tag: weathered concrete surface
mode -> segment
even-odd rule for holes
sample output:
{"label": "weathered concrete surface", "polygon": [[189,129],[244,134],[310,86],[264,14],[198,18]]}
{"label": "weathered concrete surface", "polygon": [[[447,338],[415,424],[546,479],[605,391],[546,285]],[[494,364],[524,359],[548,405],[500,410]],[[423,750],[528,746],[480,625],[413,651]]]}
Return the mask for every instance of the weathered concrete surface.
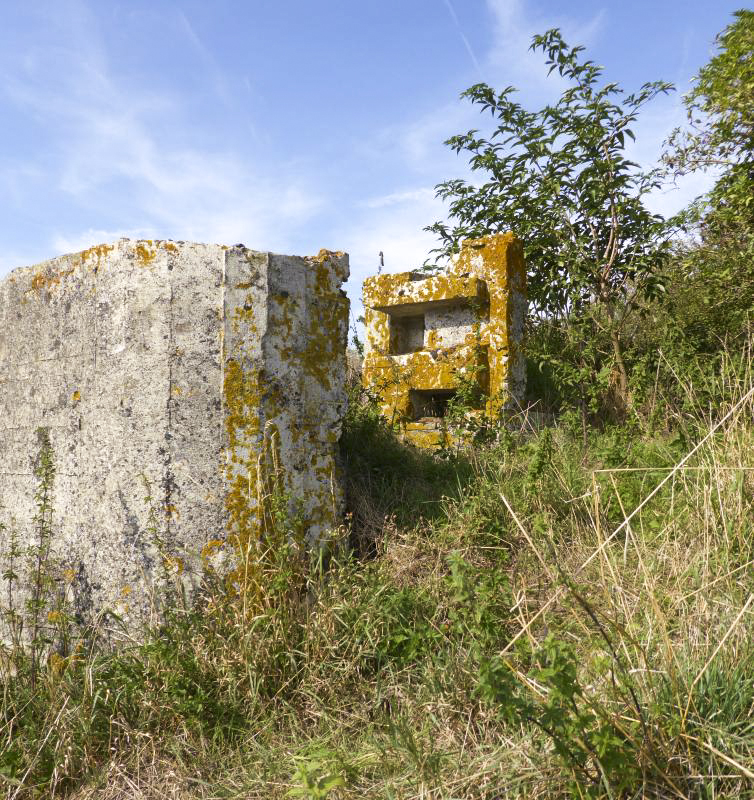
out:
{"label": "weathered concrete surface", "polygon": [[345,352],[349,303],[340,287],[348,275],[348,256],[324,251],[314,258],[283,256],[234,247],[176,242],[123,240],[10,273],[0,286],[0,518],[16,528],[24,545],[33,535],[37,427],[49,428],[57,471],[54,487],[53,557],[68,577],[68,592],[81,620],[109,608],[132,624],[150,612],[150,596],[171,573],[179,575],[190,595],[208,562],[230,570],[240,551],[258,541],[270,511],[270,495],[274,491],[310,541],[318,540],[341,521],[342,493],[335,454],[345,405]]}
{"label": "weathered concrete surface", "polygon": [[520,347],[526,312],[526,275],[521,244],[512,233],[463,242],[459,256],[448,271],[431,276],[410,272],[372,276],[363,283],[363,299],[366,311],[366,346],[363,380],[380,397],[382,413],[390,420],[401,425],[406,438],[420,445],[432,447],[446,443],[447,435],[434,416],[438,404],[446,403],[463,380],[474,380],[486,396],[485,414],[492,419],[505,409],[516,408],[523,400],[525,388],[525,362]]}

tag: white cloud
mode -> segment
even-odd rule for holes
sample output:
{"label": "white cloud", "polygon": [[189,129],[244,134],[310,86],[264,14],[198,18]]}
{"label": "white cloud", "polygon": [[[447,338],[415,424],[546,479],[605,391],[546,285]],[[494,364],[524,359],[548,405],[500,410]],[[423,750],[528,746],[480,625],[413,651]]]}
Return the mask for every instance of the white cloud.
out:
{"label": "white cloud", "polygon": [[[435,236],[422,230],[425,225],[446,217],[446,208],[434,195],[433,186],[409,187],[368,199],[362,205],[364,212],[347,230],[336,231],[336,241],[351,254],[352,275],[348,285],[354,318],[361,314],[360,289],[364,278],[377,271],[380,251],[384,252],[386,272],[404,271],[420,266],[438,244]],[[533,35],[552,27],[560,27],[567,42],[574,44],[594,44],[606,22],[603,11],[583,20],[567,17],[540,19],[520,0],[488,0],[488,7],[494,21],[494,41],[490,51],[479,58],[488,82],[497,88],[511,83],[521,88],[522,102],[535,108],[558,97],[567,83],[555,73],[548,75],[541,52],[533,53],[528,48]],[[470,104],[454,100],[404,123],[386,126],[367,143],[366,157],[403,164],[405,175],[436,182],[451,177],[474,178],[463,156],[458,157],[441,143],[451,135],[475,127],[484,128],[486,122]],[[659,98],[642,113],[636,127],[637,141],[628,154],[645,168],[656,166],[664,142],[674,127],[684,123],[684,110],[678,95]],[[711,177],[694,175],[653,194],[648,200],[651,210],[670,216],[709,188]]]}
{"label": "white cloud", "polygon": [[[366,200],[362,205],[365,211],[349,229],[336,232],[336,241],[351,254],[352,275],[348,287],[356,316],[361,312],[360,289],[363,279],[377,270],[379,251],[384,252],[386,272],[404,271],[421,266],[438,243],[436,236],[423,230],[426,225],[446,217],[447,211],[443,203],[434,197],[434,186],[421,185],[392,192]],[[448,103],[401,124],[386,126],[364,146],[365,157],[402,165],[406,175],[434,183],[449,178],[461,177],[471,180],[473,175],[464,156],[458,156],[442,143],[451,135],[487,124],[487,118],[480,118],[478,108],[452,97]],[[492,85],[518,81],[529,97],[549,83],[541,54],[532,54],[527,49],[533,33],[545,29],[541,21],[532,17],[524,4],[518,0],[488,0],[488,7],[494,23],[494,42],[489,52],[477,59],[488,82]],[[592,37],[601,23],[601,15],[580,26],[563,19],[563,27],[579,37]],[[460,26],[451,4],[449,10],[460,33]]]}
{"label": "white cloud", "polygon": [[423,188],[392,193],[369,199],[363,203],[364,206],[371,209],[382,208],[390,206],[412,202],[423,202],[430,201],[434,198],[435,190],[429,187],[421,187]]}
{"label": "white cloud", "polygon": [[[539,19],[521,0],[487,0],[488,7],[495,20],[495,42],[487,62],[490,68],[504,78],[504,83],[516,85],[526,97],[526,102],[551,100],[557,97],[567,83],[555,73],[548,75],[541,52],[534,53],[528,49],[533,35],[554,27],[560,28],[566,41],[571,45],[580,44],[587,48],[596,42],[606,22],[606,10],[602,9],[590,18],[583,20],[564,15]],[[634,129],[636,140],[627,147],[627,155],[646,169],[656,166],[663,149],[663,145],[674,128],[685,124],[686,116],[681,97],[675,93],[668,96],[660,96],[642,110]],[[697,174],[680,179],[675,186],[667,186],[648,197],[648,205],[654,212],[669,216],[680,210],[709,189],[714,181],[714,176]],[[684,54],[681,62],[685,63],[688,59]]]}
{"label": "white cloud", "polygon": [[438,108],[434,108],[409,119],[387,124],[356,145],[355,150],[363,160],[369,163],[382,164],[391,171],[412,178],[439,181],[445,169],[458,169],[459,160],[444,143],[450,136],[478,125],[478,112],[467,103],[459,101],[457,97],[452,97],[448,102]]}
{"label": "white cloud", "polygon": [[38,263],[40,259],[36,254],[31,251],[27,252],[21,251],[16,251],[12,252],[5,252],[0,255],[0,277],[17,268],[28,266]]}
{"label": "white cloud", "polygon": [[[628,141],[626,151],[629,158],[648,170],[658,165],[667,140],[673,130],[686,124],[686,111],[680,95],[675,92],[665,95],[660,95],[640,111],[637,121],[633,127],[636,138],[635,142]],[[686,207],[699,196],[710,190],[716,178],[716,172],[702,173],[700,172],[682,177],[675,182],[671,182],[647,196],[647,206],[654,212],[669,217]]]}
{"label": "white cloud", "polygon": [[367,207],[369,212],[362,215],[346,228],[336,229],[333,236],[339,247],[348,252],[350,257],[351,273],[346,289],[352,304],[352,314],[355,319],[364,312],[361,302],[361,286],[365,278],[378,271],[380,251],[384,254],[384,272],[399,272],[419,268],[430,256],[430,251],[437,246],[437,236],[422,229],[445,215],[442,204],[434,198],[434,190],[426,186],[416,190],[394,194],[395,201]]}
{"label": "white cloud", "polygon": [[[360,199],[358,181],[340,187],[318,179],[311,163],[265,164],[248,146],[242,151],[213,140],[188,117],[188,96],[127,79],[110,60],[101,35],[83,3],[61,0],[51,31],[20,58],[0,62],[0,88],[21,112],[54,134],[52,144],[33,158],[0,161],[0,186],[15,208],[57,191],[55,202],[78,209],[50,228],[49,240],[29,253],[45,257],[125,236],[246,243],[253,247],[289,252],[301,245],[304,234],[316,240],[302,243],[301,252],[317,250],[321,243],[351,252],[352,276],[348,292],[356,301],[363,278],[377,270],[379,250],[384,252],[387,272],[409,269],[423,263],[437,240],[422,227],[446,216],[443,204],[435,198],[433,184],[451,177],[472,177],[466,158],[455,154],[442,143],[452,134],[488,124],[475,106],[457,99],[449,86],[447,103],[400,122],[390,122],[364,141],[357,141],[342,157],[364,162],[364,186],[378,178],[382,194]],[[493,42],[487,53],[475,53],[465,38],[465,45],[490,84],[498,88],[511,83],[521,88],[522,102],[535,107],[559,94],[564,83],[554,74],[548,78],[542,54],[527,50],[533,34],[557,25],[568,42],[589,44],[597,37],[605,20],[601,12],[581,20],[566,16],[541,18],[525,0],[486,0],[493,28]],[[662,140],[684,117],[678,97],[650,106],[637,127],[638,145],[632,155],[645,166],[654,163]],[[170,19],[203,66],[208,85],[227,113],[228,79],[186,15],[180,12]],[[658,193],[652,200],[654,210],[675,210],[707,187],[709,180],[698,176],[684,182],[678,191]],[[452,0],[444,0],[458,33],[464,37]],[[248,127],[254,121],[244,118],[233,122]]]}
{"label": "white cloud", "polygon": [[233,98],[228,86],[226,76],[216,60],[199,36],[184,12],[179,10],[177,14],[179,24],[202,64],[203,70],[211,79],[215,93],[227,107],[233,107]]}
{"label": "white cloud", "polygon": [[[500,89],[509,84],[515,85],[526,104],[535,104],[557,98],[567,83],[555,73],[549,75],[542,54],[530,51],[529,46],[533,35],[552,27],[561,27],[567,42],[588,44],[595,39],[604,23],[604,15],[602,11],[582,21],[564,15],[555,19],[541,19],[523,0],[487,0],[488,11],[492,19],[493,41],[489,51],[477,59],[484,80],[494,88]],[[444,143],[450,136],[472,129],[485,129],[489,123],[489,114],[481,115],[478,107],[452,96],[443,106],[424,113],[409,121],[386,126],[364,146],[367,157],[399,157],[412,173],[440,181],[449,177],[469,177],[470,171],[463,157],[457,157]],[[461,29],[454,15],[454,24]]]}
{"label": "white cloud", "polygon": [[[247,241],[260,248],[287,247],[288,232],[312,219],[327,203],[321,192],[298,170],[280,164],[275,174],[251,155],[206,143],[186,115],[186,97],[126,81],[109,63],[98,29],[82,4],[73,2],[70,20],[55,20],[58,45],[37,47],[22,63],[5,63],[0,71],[0,89],[20,112],[53,133],[52,145],[24,163],[0,164],[0,186],[24,192],[29,205],[40,195],[59,194],[50,201],[75,207],[79,212],[53,227],[48,245],[54,253],[98,240],[133,234],[179,239],[228,242]],[[183,14],[178,19],[186,37],[211,73],[210,80],[221,100],[227,99],[220,71]],[[81,229],[71,219],[87,219],[91,224]]]}
{"label": "white cloud", "polygon": [[541,52],[534,52],[529,49],[533,36],[555,27],[561,28],[565,41],[572,45],[581,44],[587,46],[595,39],[604,21],[604,10],[585,20],[577,20],[573,16],[548,14],[547,19],[537,15],[535,11],[521,0],[487,0],[488,9],[493,18],[494,43],[485,63],[486,71],[490,76],[487,82],[494,86],[514,85],[529,97],[558,96],[567,82],[556,73],[549,74]]}
{"label": "white cloud", "polygon": [[130,238],[134,239],[147,238],[157,238],[154,231],[150,229],[120,229],[108,230],[91,228],[69,236],[59,234],[53,236],[53,245],[55,252],[59,254],[80,252],[98,244],[112,243],[121,238]]}

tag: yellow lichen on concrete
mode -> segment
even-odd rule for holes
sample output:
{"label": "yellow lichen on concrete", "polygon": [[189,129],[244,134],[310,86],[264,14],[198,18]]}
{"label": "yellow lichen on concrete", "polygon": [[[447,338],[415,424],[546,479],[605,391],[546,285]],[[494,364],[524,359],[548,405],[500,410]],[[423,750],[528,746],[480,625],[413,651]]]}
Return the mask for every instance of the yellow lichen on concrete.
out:
{"label": "yellow lichen on concrete", "polygon": [[71,274],[74,270],[72,268],[68,270],[55,272],[43,270],[35,274],[31,282],[31,289],[38,294],[44,290],[50,290],[54,287],[60,284],[61,280]]}
{"label": "yellow lichen on concrete", "polygon": [[[411,394],[441,392],[445,402],[463,381],[474,381],[486,397],[485,413],[492,418],[522,398],[524,374],[520,343],[525,312],[525,271],[521,244],[512,233],[463,242],[459,257],[448,271],[428,277],[414,272],[373,276],[365,280],[363,293],[366,328],[366,355],[363,370],[363,383],[378,395],[382,414],[391,422],[400,425],[406,439],[422,446],[435,447],[446,442],[446,434],[437,428],[436,421],[422,422],[413,418],[417,413]],[[412,333],[399,335],[406,325],[413,326]]]}
{"label": "yellow lichen on concrete", "polygon": [[331,389],[331,377],[333,366],[341,355],[342,344],[340,332],[348,323],[349,307],[339,290],[333,290],[332,256],[342,257],[343,253],[333,253],[322,249],[312,260],[314,267],[314,294],[317,299],[318,314],[310,316],[305,350],[302,357],[302,365],[307,374],[319,382],[327,390]]}
{"label": "yellow lichen on concrete", "polygon": [[105,257],[114,250],[114,245],[105,244],[101,244],[92,247],[79,253],[78,257],[82,263],[84,263],[90,260],[94,260],[98,267]]}
{"label": "yellow lichen on concrete", "polygon": [[404,439],[415,446],[427,449],[435,449],[451,445],[452,443],[452,438],[446,430],[440,428],[434,429],[422,424],[410,423],[404,427],[402,434]]}
{"label": "yellow lichen on concrete", "polygon": [[34,295],[48,299],[54,291],[69,279],[77,280],[83,269],[87,268],[87,262],[94,261],[94,272],[96,272],[103,260],[114,249],[113,245],[101,244],[75,254],[68,255],[47,263],[36,269],[29,283],[29,288],[24,291],[24,297],[22,302],[26,302],[27,295]]}
{"label": "yellow lichen on concrete", "polygon": [[[206,569],[223,579],[243,578],[264,557],[266,533],[272,542],[302,539],[313,545],[330,542],[343,520],[343,485],[338,470],[338,442],[347,399],[345,351],[349,304],[340,287],[348,274],[348,256],[323,250],[315,257],[284,256],[245,248],[182,242],[122,239],[17,270],[1,283],[0,407],[10,432],[5,443],[14,480],[2,481],[2,505],[26,510],[29,485],[35,481],[27,457],[38,446],[35,429],[49,426],[61,467],[55,489],[63,510],[56,526],[55,550],[66,555],[66,590],[84,592],[75,603],[93,616],[108,608],[117,609],[129,626],[152,617],[149,598],[159,594],[170,571],[189,601],[198,597]],[[22,520],[23,540],[32,540],[32,513]],[[133,537],[134,529],[151,531],[148,537]],[[123,585],[135,587],[126,604]]]}
{"label": "yellow lichen on concrete", "polygon": [[142,266],[148,266],[153,262],[157,254],[157,250],[153,246],[153,240],[144,240],[136,243],[135,250],[137,257]]}
{"label": "yellow lichen on concrete", "polygon": [[519,307],[526,297],[526,273],[521,242],[511,233],[464,241],[458,259],[454,265],[455,272],[464,273],[471,272],[486,278],[489,288],[489,319],[482,337],[482,344],[489,346],[489,384],[488,414],[495,417],[505,406],[512,392],[506,385],[514,365],[520,368],[523,364],[523,357],[520,351],[523,321],[523,309]]}
{"label": "yellow lichen on concrete", "polygon": [[305,536],[313,545],[339,525],[342,511],[342,490],[334,459],[344,402],[345,344],[348,321],[348,301],[340,287],[348,273],[347,256],[323,250],[316,256],[305,259],[231,250],[229,256],[226,302],[232,302],[233,311],[227,317],[223,345],[225,372],[226,476],[229,541],[238,549],[245,570],[254,561],[249,556],[256,544],[284,525],[293,536]]}
{"label": "yellow lichen on concrete", "polygon": [[365,306],[380,311],[405,305],[419,305],[445,301],[466,299],[484,303],[487,298],[487,290],[485,282],[474,275],[466,274],[441,274],[421,279],[416,279],[416,273],[408,272],[376,276],[366,279],[363,288],[363,298]]}
{"label": "yellow lichen on concrete", "polygon": [[225,423],[229,458],[226,467],[227,490],[226,495],[226,507],[229,523],[229,534],[242,553],[247,548],[251,540],[256,540],[260,534],[256,510],[250,500],[257,481],[256,458],[250,443],[259,432],[259,416],[260,394],[258,376],[252,372],[244,372],[238,361],[230,359],[226,362],[223,390],[225,410]]}
{"label": "yellow lichen on concrete", "polygon": [[54,290],[58,289],[69,279],[78,281],[86,270],[91,270],[95,273],[113,250],[116,245],[100,244],[74,254],[68,255],[55,260],[55,266],[50,262],[44,265],[34,273],[28,288],[24,293],[26,295],[33,294],[49,299]]}

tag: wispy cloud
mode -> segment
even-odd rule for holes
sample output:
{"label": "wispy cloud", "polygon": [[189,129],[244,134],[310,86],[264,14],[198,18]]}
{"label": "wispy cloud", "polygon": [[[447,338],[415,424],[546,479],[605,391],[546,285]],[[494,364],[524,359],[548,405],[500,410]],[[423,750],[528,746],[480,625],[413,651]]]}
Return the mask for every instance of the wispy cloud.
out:
{"label": "wispy cloud", "polygon": [[585,19],[575,16],[576,7],[569,7],[569,11],[554,15],[549,13],[546,18],[522,0],[487,0],[487,6],[493,21],[493,44],[485,62],[485,71],[489,75],[488,82],[498,87],[513,85],[533,100],[544,99],[559,95],[566,86],[566,81],[555,73],[549,74],[541,54],[533,52],[530,47],[533,36],[551,28],[560,28],[567,42],[587,46],[595,40],[605,21],[605,11],[601,10]]}
{"label": "wispy cloud", "polygon": [[[19,112],[54,134],[48,150],[30,155],[26,161],[0,162],[0,186],[17,191],[16,203],[33,203],[35,194],[57,192],[80,211],[77,217],[105,222],[81,228],[71,219],[54,226],[47,246],[54,251],[93,244],[93,238],[141,235],[228,242],[247,241],[255,246],[286,249],[291,227],[300,226],[321,210],[326,199],[307,178],[280,165],[274,174],[251,154],[212,146],[194,134],[185,113],[186,99],[179,92],[153,89],[123,78],[109,61],[96,26],[82,4],[72,3],[65,36],[54,49],[40,48],[19,65],[6,62],[0,68],[0,90]],[[185,34],[209,68],[212,59],[184,16],[180,17]],[[213,83],[223,95],[220,71],[215,64]]]}
{"label": "wispy cloud", "polygon": [[[685,125],[686,119],[686,111],[681,97],[677,92],[657,97],[653,102],[643,109],[633,129],[636,136],[635,142],[627,142],[627,156],[647,170],[656,166],[666,146],[666,141],[674,128]],[[647,205],[653,212],[669,217],[686,207],[695,199],[710,190],[718,174],[715,170],[705,173],[699,172],[684,176],[674,181],[668,180],[666,185],[652,192],[646,199]]]}
{"label": "wispy cloud", "polygon": [[434,191],[428,187],[409,192],[397,193],[391,197],[377,198],[378,202],[368,206],[368,213],[361,215],[347,226],[335,230],[334,234],[339,246],[349,252],[351,265],[351,277],[346,288],[352,301],[355,317],[361,313],[360,295],[363,279],[377,271],[380,251],[384,254],[385,272],[407,271],[421,266],[437,243],[436,236],[422,229],[443,215],[442,203],[434,198]]}
{"label": "wispy cloud", "polygon": [[[323,245],[350,251],[353,270],[350,291],[357,298],[362,278],[376,269],[378,252],[384,251],[387,270],[409,269],[423,262],[436,242],[423,228],[446,215],[444,205],[434,197],[434,184],[451,177],[472,178],[467,161],[442,144],[450,135],[489,124],[469,102],[459,102],[457,76],[447,78],[446,102],[432,106],[416,104],[417,111],[375,126],[371,117],[350,140],[337,139],[339,165],[311,162],[305,154],[295,162],[291,152],[308,152],[293,139],[270,158],[270,104],[257,120],[248,105],[259,102],[265,84],[262,75],[250,75],[252,60],[226,63],[201,24],[185,10],[140,4],[133,30],[148,17],[152,36],[163,36],[195,72],[189,77],[154,73],[156,61],[146,70],[133,50],[125,64],[120,49],[132,43],[114,38],[116,27],[91,0],[41,0],[28,14],[25,43],[0,52],[0,100],[6,119],[23,119],[29,142],[0,156],[0,190],[19,219],[34,219],[28,250],[21,252],[10,236],[0,266],[25,262],[122,236],[248,243],[252,247],[291,252],[315,251]],[[564,82],[555,75],[548,77],[541,54],[527,50],[533,34],[558,25],[571,44],[596,44],[610,19],[609,11],[585,15],[573,6],[545,19],[529,0],[485,0],[492,40],[486,50],[475,49],[463,28],[463,6],[443,0],[453,26],[480,77],[497,88],[513,83],[521,89],[521,102],[535,108],[559,95]],[[656,159],[661,142],[684,115],[677,97],[656,103],[656,112],[643,115],[635,159],[648,166]],[[673,209],[698,193],[705,183],[696,179],[679,190],[654,197],[658,210]],[[131,4],[117,4],[120,13],[131,13]],[[245,134],[259,124],[259,137]]]}
{"label": "wispy cloud", "polygon": [[[385,270],[392,271],[410,269],[423,263],[437,242],[434,236],[423,230],[424,226],[446,216],[447,210],[435,196],[431,183],[452,177],[475,178],[464,159],[456,157],[442,142],[454,133],[486,125],[486,119],[480,119],[477,109],[455,99],[403,123],[386,126],[368,142],[369,158],[389,160],[404,167],[405,184],[396,191],[373,197],[363,203],[365,210],[356,225],[343,233],[342,240],[351,253],[352,266],[351,295],[359,309],[358,290],[364,277],[377,269],[379,251],[385,252]],[[557,18],[542,19],[531,6],[519,0],[487,0],[494,33],[492,46],[477,59],[488,83],[499,88],[510,83],[520,88],[523,104],[536,108],[557,98],[566,86],[566,81],[554,73],[549,76],[542,55],[528,50],[533,35],[551,27],[560,27],[568,43],[596,47],[609,19],[604,11],[582,18],[563,13]],[[654,166],[661,153],[663,142],[674,127],[684,122],[684,111],[678,94],[659,98],[642,115],[636,128],[637,140],[629,155],[647,169]],[[651,210],[668,215],[673,214],[709,188],[710,180],[703,176],[692,176],[654,193],[649,199]]]}
{"label": "wispy cloud", "polygon": [[[482,78],[496,89],[513,83],[530,103],[544,102],[558,96],[566,86],[566,81],[554,73],[549,75],[541,54],[532,52],[529,47],[533,35],[551,27],[561,27],[568,41],[588,44],[597,37],[604,24],[605,14],[601,11],[583,20],[563,15],[554,21],[551,16],[547,22],[521,0],[487,0],[487,8],[492,23],[493,39],[488,51],[473,59]],[[383,149],[398,153],[404,160],[407,168],[419,174],[430,170],[436,175],[438,164],[459,170],[465,169],[442,143],[452,135],[473,128],[484,127],[488,117],[480,119],[479,109],[450,96],[448,102],[409,121],[384,127],[371,141],[372,151]],[[459,33],[460,26],[451,0],[444,0]]]}
{"label": "wispy cloud", "polygon": [[[349,287],[357,309],[361,308],[358,297],[362,279],[376,270],[380,250],[385,254],[385,270],[390,271],[407,270],[422,265],[437,245],[436,237],[422,229],[429,224],[445,218],[447,211],[442,202],[436,198],[433,184],[450,177],[474,178],[464,158],[457,156],[442,143],[453,134],[486,124],[486,120],[480,120],[478,109],[453,97],[444,104],[405,122],[385,126],[364,145],[368,157],[402,166],[405,182],[410,185],[363,202],[365,212],[354,225],[342,233],[342,239],[351,254],[352,276]],[[529,93],[546,85],[547,74],[540,55],[527,51],[532,34],[542,29],[541,24],[520,0],[488,0],[488,8],[493,24],[493,43],[487,52],[479,55],[470,53],[481,75],[492,85],[497,85],[502,77],[505,83],[520,79],[522,87]],[[446,6],[458,32],[463,34],[452,2],[446,0]],[[593,18],[580,28],[592,32],[599,27],[599,18]]]}
{"label": "wispy cloud", "polygon": [[434,197],[434,189],[427,187],[397,192],[384,195],[366,200],[363,204],[366,208],[374,209],[408,203],[424,202],[431,201]]}
{"label": "wispy cloud", "polygon": [[480,78],[483,78],[483,72],[475,53],[469,41],[462,28],[451,0],[444,0],[446,6],[456,29],[461,39]]}
{"label": "wispy cloud", "polygon": [[96,244],[111,242],[123,237],[130,238],[157,238],[154,230],[145,228],[141,229],[114,229],[110,230],[89,228],[70,235],[62,234],[53,235],[52,244],[56,254],[81,252]]}
{"label": "wispy cloud", "polygon": [[228,87],[227,77],[215,58],[197,33],[184,12],[179,10],[177,16],[179,24],[192,48],[202,64],[205,73],[209,75],[215,91],[217,95],[227,107],[231,108],[234,104],[232,95]]}

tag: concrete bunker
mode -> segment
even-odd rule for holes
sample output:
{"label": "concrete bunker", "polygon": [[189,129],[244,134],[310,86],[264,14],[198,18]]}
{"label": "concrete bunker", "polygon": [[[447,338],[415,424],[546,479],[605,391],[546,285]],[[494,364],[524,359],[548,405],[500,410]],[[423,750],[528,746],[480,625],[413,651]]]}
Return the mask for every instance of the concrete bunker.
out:
{"label": "concrete bunker", "polygon": [[0,541],[1,559],[12,527],[24,546],[33,535],[37,428],[47,429],[56,465],[52,551],[68,578],[67,590],[80,621],[110,609],[132,627],[150,613],[150,600],[168,565],[192,597],[207,567],[227,570],[262,537],[273,491],[310,543],[317,543],[341,523],[343,492],[336,451],[345,407],[345,357],[349,304],[341,286],[349,275],[348,255],[323,250],[315,257],[282,256],[235,246],[124,239],[13,272],[0,283],[0,519],[8,528]]}
{"label": "concrete bunker", "polygon": [[447,271],[430,274],[414,271],[373,276],[364,281],[363,298],[366,314],[366,350],[363,374],[364,384],[377,393],[384,417],[401,426],[404,436],[420,446],[434,447],[445,442],[446,435],[442,421],[450,403],[463,382],[473,383],[484,398],[481,412],[491,418],[523,401],[525,370],[520,346],[526,309],[525,272],[521,244],[511,233],[464,241],[459,256]]}

